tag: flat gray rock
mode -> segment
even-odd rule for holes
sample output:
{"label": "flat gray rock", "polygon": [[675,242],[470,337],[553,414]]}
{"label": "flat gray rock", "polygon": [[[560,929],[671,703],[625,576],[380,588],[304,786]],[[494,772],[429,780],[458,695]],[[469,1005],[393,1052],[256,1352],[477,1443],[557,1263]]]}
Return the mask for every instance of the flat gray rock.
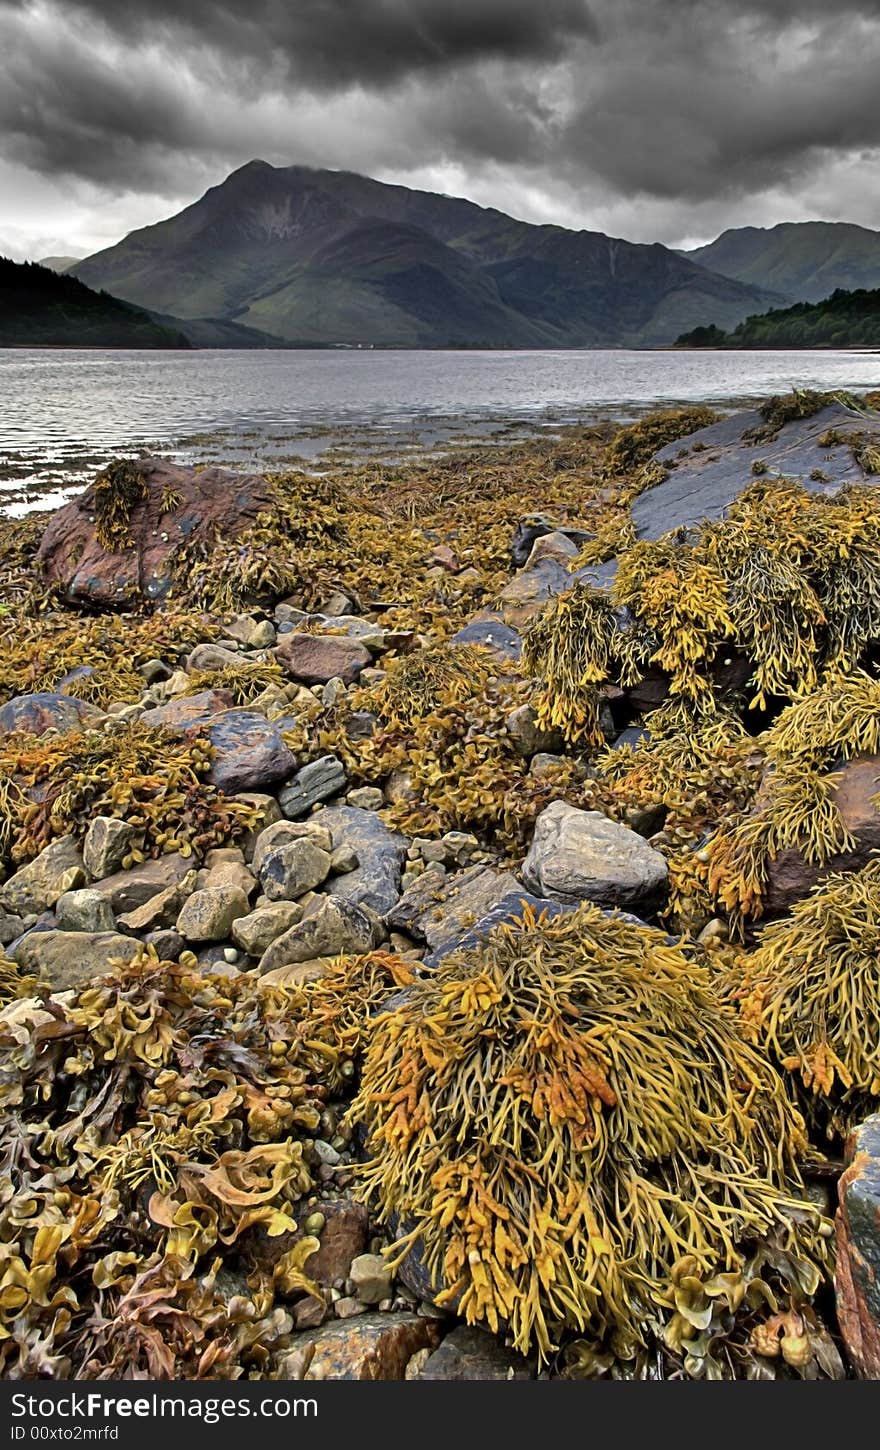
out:
{"label": "flat gray rock", "polygon": [[[854,458],[847,441],[855,434],[869,435],[880,447],[880,412],[859,413],[835,403],[810,417],[786,423],[772,440],[754,442],[743,435],[763,424],[759,411],[742,411],[661,448],[654,458],[672,468],[669,478],[635,498],[631,510],[637,536],[654,540],[671,529],[721,518],[740,493],[756,479],[751,470],[756,460],[767,467],[761,478],[779,477],[794,480],[814,494],[832,495],[848,484],[877,484],[879,476],[865,474]],[[830,428],[837,430],[844,441],[831,447],[820,447],[818,440]],[[826,480],[810,477],[817,469],[827,476]]]}

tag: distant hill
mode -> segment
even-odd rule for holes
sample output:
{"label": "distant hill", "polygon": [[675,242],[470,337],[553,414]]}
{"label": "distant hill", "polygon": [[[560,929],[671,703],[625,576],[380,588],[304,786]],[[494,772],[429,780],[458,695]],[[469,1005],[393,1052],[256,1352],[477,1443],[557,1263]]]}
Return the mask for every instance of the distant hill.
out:
{"label": "distant hill", "polygon": [[[742,283],[772,290],[794,301],[818,302],[838,289],[854,290],[880,288],[880,232],[847,223],[806,222],[780,224],[768,229],[745,227],[726,231],[713,242],[680,255]],[[705,322],[719,321],[707,316]]]}
{"label": "distant hill", "polygon": [[18,263],[0,257],[0,346],[61,346],[80,347],[187,348],[190,344],[180,332],[157,322],[143,311],[104,293],[97,293],[72,276],[61,275],[36,263]]}
{"label": "distant hill", "polygon": [[38,265],[42,266],[59,273],[64,273],[77,263],[82,260],[82,256],[48,256],[43,258],[38,259]]}
{"label": "distant hill", "polygon": [[168,221],[133,232],[118,244],[74,265],[77,277],[151,311],[187,319],[221,319],[301,345],[565,347],[667,344],[686,328],[705,320],[729,328],[748,314],[782,300],[777,294],[720,276],[660,245],[634,245],[599,233],[530,225],[462,199],[388,185],[354,174],[299,167],[279,168],[254,160]]}
{"label": "distant hill", "polygon": [[680,336],[676,345],[682,347],[765,348],[819,348],[880,347],[880,289],[847,291],[840,288],[819,304],[799,303],[787,309],[772,310],[762,315],[750,316],[729,335],[715,326],[702,326]]}

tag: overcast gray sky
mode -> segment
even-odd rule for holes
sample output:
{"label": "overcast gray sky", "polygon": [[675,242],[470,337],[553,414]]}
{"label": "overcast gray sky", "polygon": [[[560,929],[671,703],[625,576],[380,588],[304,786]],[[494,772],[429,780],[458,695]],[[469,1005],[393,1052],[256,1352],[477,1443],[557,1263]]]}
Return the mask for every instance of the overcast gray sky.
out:
{"label": "overcast gray sky", "polygon": [[94,251],[139,226],[172,214],[248,159],[344,168],[422,188],[458,194],[533,221],[554,221],[636,240],[686,246],[710,239],[726,227],[812,218],[853,221],[880,229],[880,0],[180,0],[0,0],[0,252],[17,257]]}

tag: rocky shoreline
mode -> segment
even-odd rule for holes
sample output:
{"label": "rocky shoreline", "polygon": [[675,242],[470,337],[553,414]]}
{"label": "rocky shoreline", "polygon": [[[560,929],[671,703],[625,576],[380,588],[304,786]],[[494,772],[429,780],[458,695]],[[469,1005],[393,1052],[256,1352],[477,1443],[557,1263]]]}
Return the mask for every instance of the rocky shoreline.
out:
{"label": "rocky shoreline", "polygon": [[3,523],[0,688],[0,1042],[5,1161],[0,1199],[0,1355],[5,1376],[387,1379],[877,1377],[880,1316],[874,1286],[880,996],[871,980],[880,897],[880,583],[880,400],[798,394],[725,421],[701,408],[443,457],[342,466],[337,474],[238,475],[147,459],[114,464],[57,514]]}

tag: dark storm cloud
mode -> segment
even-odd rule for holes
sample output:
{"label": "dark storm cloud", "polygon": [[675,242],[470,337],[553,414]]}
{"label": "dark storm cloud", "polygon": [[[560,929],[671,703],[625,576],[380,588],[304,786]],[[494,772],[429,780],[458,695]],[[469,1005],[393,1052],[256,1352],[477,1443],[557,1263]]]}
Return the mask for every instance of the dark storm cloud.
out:
{"label": "dark storm cloud", "polygon": [[[557,56],[572,39],[597,33],[586,0],[416,0],[291,0],[158,0],[69,0],[65,8],[91,17],[138,44],[150,40],[163,28],[242,59],[285,59],[292,73],[312,87],[332,90],[344,85],[386,85],[419,71],[443,71],[469,61],[493,57],[522,58],[537,62]],[[13,0],[13,8],[28,9],[27,0]]]}
{"label": "dark storm cloud", "polygon": [[464,194],[531,218],[598,227],[640,239],[709,235],[726,225],[818,214],[880,224],[869,182],[880,145],[880,0],[648,0],[246,0],[0,0],[0,157],[40,176],[101,189],[111,203],[124,196],[167,198],[170,212],[249,158],[347,168]]}

